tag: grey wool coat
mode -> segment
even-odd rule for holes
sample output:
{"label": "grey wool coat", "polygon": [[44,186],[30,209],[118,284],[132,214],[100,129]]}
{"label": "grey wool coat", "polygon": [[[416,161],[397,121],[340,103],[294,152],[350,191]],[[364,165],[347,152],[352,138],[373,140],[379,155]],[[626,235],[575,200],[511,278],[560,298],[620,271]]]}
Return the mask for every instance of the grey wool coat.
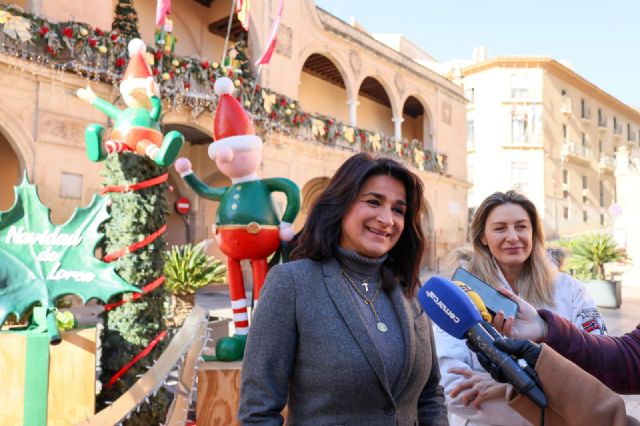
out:
{"label": "grey wool coat", "polygon": [[287,425],[448,425],[445,403],[435,351],[431,322],[423,312],[416,298],[409,300],[399,286],[391,291],[390,298],[398,316],[406,349],[403,370],[394,387],[388,383],[382,359],[375,346],[371,333],[357,314],[353,299],[342,281],[340,266],[336,259],[320,262],[304,259],[276,266],[269,272],[254,314],[245,352],[242,372],[239,417],[241,424],[280,425],[284,421],[280,413],[287,403]]}

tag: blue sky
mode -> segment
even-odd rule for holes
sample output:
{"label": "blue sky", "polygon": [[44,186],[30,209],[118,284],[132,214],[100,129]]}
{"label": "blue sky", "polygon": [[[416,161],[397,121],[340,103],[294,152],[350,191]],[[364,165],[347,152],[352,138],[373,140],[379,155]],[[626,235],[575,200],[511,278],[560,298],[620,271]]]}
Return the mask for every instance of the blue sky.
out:
{"label": "blue sky", "polygon": [[470,59],[473,48],[482,45],[486,46],[489,57],[515,55],[542,55],[569,62],[574,71],[625,103],[640,108],[640,0],[613,0],[607,1],[581,0],[407,0],[403,1],[363,0],[316,0],[317,5],[347,22],[352,15],[370,32],[401,33],[441,62],[453,58]]}

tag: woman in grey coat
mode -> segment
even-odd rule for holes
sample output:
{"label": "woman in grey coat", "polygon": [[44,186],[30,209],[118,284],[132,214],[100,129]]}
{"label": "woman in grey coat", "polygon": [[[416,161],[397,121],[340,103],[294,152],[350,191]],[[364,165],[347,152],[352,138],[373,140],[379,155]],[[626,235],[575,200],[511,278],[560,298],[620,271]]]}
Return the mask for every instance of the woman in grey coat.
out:
{"label": "woman in grey coat", "polygon": [[341,166],[311,209],[305,227],[298,236],[291,256],[294,261],[273,268],[268,275],[255,310],[244,357],[239,414],[241,424],[279,425],[283,423],[281,412],[287,404],[287,425],[448,425],[434,344],[431,322],[422,311],[415,295],[419,285],[418,272],[424,246],[424,238],[420,223],[423,204],[423,186],[418,177],[398,162],[361,153],[352,157]]}

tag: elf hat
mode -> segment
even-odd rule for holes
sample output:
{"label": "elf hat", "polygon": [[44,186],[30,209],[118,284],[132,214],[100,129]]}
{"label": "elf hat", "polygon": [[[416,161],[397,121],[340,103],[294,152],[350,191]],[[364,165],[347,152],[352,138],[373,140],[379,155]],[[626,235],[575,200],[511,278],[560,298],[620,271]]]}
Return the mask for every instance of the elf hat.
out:
{"label": "elf hat", "polygon": [[232,96],[234,88],[233,82],[229,78],[223,77],[216,80],[214,87],[214,91],[219,97],[218,104],[215,113],[213,131],[214,142],[209,145],[208,152],[211,159],[215,158],[215,154],[222,148],[228,147],[233,151],[253,151],[262,149],[262,140],[256,135],[252,122],[247,113],[235,97]]}
{"label": "elf hat", "polygon": [[130,41],[128,45],[129,57],[130,59],[123,77],[123,81],[132,78],[139,78],[143,79],[152,76],[152,73],[149,65],[144,55],[146,51],[146,46],[143,40],[135,38]]}

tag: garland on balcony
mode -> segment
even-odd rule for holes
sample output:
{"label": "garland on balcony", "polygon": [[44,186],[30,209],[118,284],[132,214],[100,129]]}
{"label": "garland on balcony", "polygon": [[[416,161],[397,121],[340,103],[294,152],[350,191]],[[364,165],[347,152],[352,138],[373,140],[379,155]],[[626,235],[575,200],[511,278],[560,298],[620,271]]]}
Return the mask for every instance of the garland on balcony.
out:
{"label": "garland on balcony", "polygon": [[[267,131],[277,131],[302,139],[394,156],[409,162],[421,170],[445,173],[447,169],[447,156],[424,148],[419,140],[396,140],[380,133],[349,126],[330,117],[304,112],[297,101],[256,84],[246,52],[246,42],[241,40],[230,49],[224,64],[193,56],[183,57],[161,48],[148,47],[148,60],[161,88],[162,97],[175,109],[188,106],[194,119],[206,111],[213,111],[216,104],[213,85],[218,77],[227,76],[231,78],[238,89],[238,97],[255,121]],[[118,85],[127,61],[127,39],[116,31],[109,32],[81,23],[72,21],[53,23],[38,16],[23,12],[18,7],[0,5],[1,50],[17,57],[63,71],[73,72],[92,79]]]}

